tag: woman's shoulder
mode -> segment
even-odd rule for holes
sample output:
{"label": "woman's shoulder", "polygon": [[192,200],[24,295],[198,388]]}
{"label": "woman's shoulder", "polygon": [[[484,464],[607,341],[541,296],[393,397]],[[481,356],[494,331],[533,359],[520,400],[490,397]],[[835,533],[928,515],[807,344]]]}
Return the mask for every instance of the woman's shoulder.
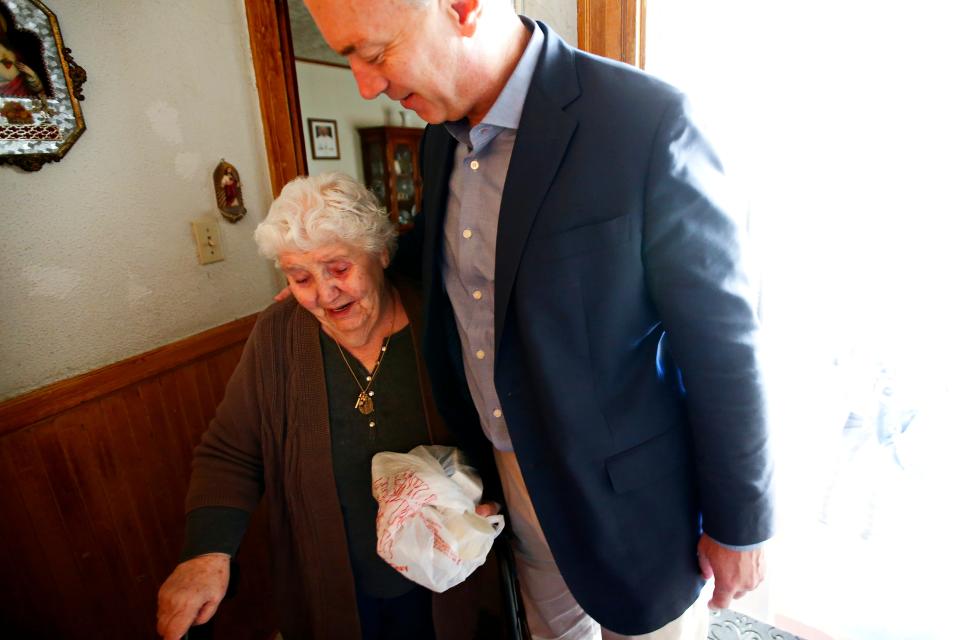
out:
{"label": "woman's shoulder", "polygon": [[270,340],[275,340],[287,334],[292,323],[301,321],[300,314],[304,311],[294,298],[291,296],[282,301],[273,303],[259,313],[251,336],[259,341]]}
{"label": "woman's shoulder", "polygon": [[296,352],[294,345],[304,342],[297,337],[307,336],[312,331],[316,331],[316,319],[299,305],[292,296],[282,301],[274,303],[261,311],[249,336],[246,349],[251,353],[251,364],[256,363],[256,368],[265,379],[277,376],[278,381],[283,377],[278,374],[285,370],[287,364]]}
{"label": "woman's shoulder", "polygon": [[274,302],[265,308],[258,314],[257,325],[263,324],[265,325],[288,321],[294,314],[298,305],[296,300],[292,295],[279,302]]}

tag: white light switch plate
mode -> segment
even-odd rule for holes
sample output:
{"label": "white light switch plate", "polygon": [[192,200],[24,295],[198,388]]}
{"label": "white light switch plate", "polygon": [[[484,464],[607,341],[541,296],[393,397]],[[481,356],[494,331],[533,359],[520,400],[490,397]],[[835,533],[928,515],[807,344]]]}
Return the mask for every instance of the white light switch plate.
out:
{"label": "white light switch plate", "polygon": [[199,263],[203,265],[224,260],[219,228],[217,220],[193,220],[191,224],[196,245]]}

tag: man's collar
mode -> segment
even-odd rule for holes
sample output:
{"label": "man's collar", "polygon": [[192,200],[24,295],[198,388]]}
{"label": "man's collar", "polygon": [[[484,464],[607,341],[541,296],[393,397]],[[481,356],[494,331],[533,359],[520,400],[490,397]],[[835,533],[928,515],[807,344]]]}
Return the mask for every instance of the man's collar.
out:
{"label": "man's collar", "polygon": [[[512,129],[518,128],[524,104],[544,42],[544,34],[536,23],[524,16],[519,16],[525,27],[532,33],[523,53],[507,82],[491,108],[480,122],[493,126]],[[447,130],[461,142],[468,144],[470,127],[467,119],[446,123]]]}

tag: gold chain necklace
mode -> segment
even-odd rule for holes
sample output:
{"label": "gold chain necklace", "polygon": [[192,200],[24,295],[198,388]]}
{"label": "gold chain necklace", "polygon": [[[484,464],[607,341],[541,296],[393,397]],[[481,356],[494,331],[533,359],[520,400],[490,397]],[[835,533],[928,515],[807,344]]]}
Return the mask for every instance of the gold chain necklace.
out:
{"label": "gold chain necklace", "polygon": [[[347,359],[339,342],[333,339],[347,368],[360,390],[354,408],[364,415],[368,415],[374,412],[373,393],[371,388],[378,373],[392,337],[396,315],[394,306],[393,296],[391,291],[391,318],[390,331],[383,346],[381,346],[380,353],[372,371],[366,377],[366,387],[361,383]],[[370,427],[374,427],[375,423],[371,420]]]}

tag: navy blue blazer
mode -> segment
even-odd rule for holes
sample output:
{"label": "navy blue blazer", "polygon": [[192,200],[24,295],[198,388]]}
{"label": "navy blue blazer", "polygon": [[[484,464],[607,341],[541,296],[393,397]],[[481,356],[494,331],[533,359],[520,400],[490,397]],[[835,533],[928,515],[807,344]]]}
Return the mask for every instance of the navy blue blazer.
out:
{"label": "navy blue blazer", "polygon": [[[685,99],[677,90],[631,67],[574,50],[543,24],[546,40],[523,110],[503,193],[497,237],[495,279],[495,385],[524,478],[551,549],[570,590],[585,610],[605,627],[627,635],[650,632],[682,614],[702,588],[695,552],[701,529],[725,544],[742,545],[766,540],[771,534],[771,475],[764,396],[757,354],[757,292],[742,259],[744,212],[729,203],[720,162],[692,120]],[[437,404],[446,421],[468,448],[481,451],[485,443],[466,383],[458,334],[440,271],[444,219],[455,141],[442,126],[429,126],[423,140],[424,211],[420,217],[426,318],[424,352]]]}

